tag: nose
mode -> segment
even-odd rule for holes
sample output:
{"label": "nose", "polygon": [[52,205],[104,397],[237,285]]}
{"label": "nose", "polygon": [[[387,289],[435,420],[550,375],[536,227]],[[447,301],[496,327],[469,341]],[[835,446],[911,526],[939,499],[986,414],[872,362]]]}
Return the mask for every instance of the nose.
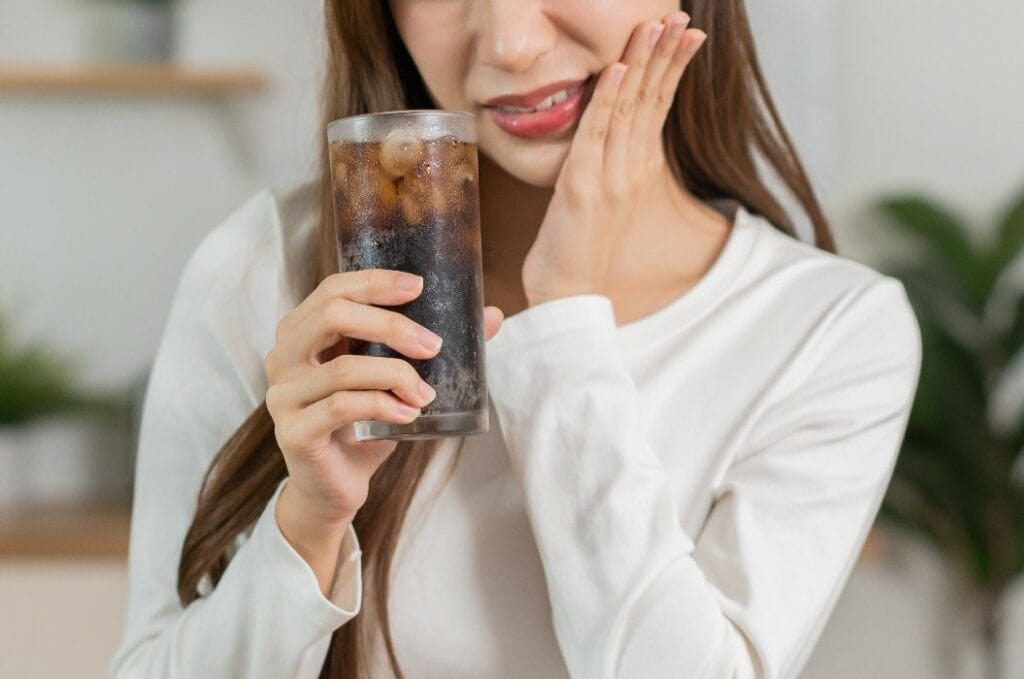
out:
{"label": "nose", "polygon": [[480,0],[476,5],[479,10],[476,14],[479,61],[484,65],[503,70],[517,73],[529,70],[538,57],[551,50],[557,39],[557,30],[548,17],[545,0]]}

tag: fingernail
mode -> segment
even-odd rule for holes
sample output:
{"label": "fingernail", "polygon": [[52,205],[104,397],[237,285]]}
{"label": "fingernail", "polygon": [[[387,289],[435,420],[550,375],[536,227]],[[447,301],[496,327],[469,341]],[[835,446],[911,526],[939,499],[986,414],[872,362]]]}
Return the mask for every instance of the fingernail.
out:
{"label": "fingernail", "polygon": [[421,277],[413,274],[405,273],[401,273],[399,276],[398,284],[400,288],[410,290],[419,289],[422,279]]}
{"label": "fingernail", "polygon": [[418,386],[418,391],[421,397],[428,402],[433,400],[436,396],[436,391],[427,383],[421,380]]}
{"label": "fingernail", "polygon": [[439,349],[442,344],[442,338],[431,332],[425,329],[420,329],[418,332],[418,340],[423,347],[432,351]]}
{"label": "fingernail", "polygon": [[627,66],[623,64],[616,64],[614,68],[613,66],[612,81],[613,84],[619,84],[622,80],[626,71]]}

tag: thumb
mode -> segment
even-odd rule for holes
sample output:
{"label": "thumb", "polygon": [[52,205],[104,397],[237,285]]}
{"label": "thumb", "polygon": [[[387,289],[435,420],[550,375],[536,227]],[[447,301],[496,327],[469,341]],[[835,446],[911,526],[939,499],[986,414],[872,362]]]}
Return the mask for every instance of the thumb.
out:
{"label": "thumb", "polygon": [[504,317],[503,312],[497,306],[488,306],[484,308],[484,323],[485,339],[489,340],[496,335],[499,330]]}

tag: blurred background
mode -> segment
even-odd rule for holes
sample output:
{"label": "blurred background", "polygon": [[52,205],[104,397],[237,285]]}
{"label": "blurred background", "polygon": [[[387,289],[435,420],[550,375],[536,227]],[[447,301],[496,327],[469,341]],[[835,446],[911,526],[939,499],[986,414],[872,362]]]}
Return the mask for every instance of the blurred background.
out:
{"label": "blurred background", "polygon": [[[126,600],[125,560],[138,406],[181,268],[201,238],[257,189],[290,185],[314,174],[323,47],[318,0],[0,0],[0,677],[100,677],[119,642]],[[841,254],[903,278],[921,323],[925,345],[921,387],[884,511],[803,675],[804,679],[1024,679],[1024,486],[1022,416],[1024,369],[1015,358],[1024,340],[1023,277],[1017,254],[1024,240],[1024,5],[1017,0],[988,0],[970,5],[944,0],[786,0],[747,0],[769,83],[832,221]]]}

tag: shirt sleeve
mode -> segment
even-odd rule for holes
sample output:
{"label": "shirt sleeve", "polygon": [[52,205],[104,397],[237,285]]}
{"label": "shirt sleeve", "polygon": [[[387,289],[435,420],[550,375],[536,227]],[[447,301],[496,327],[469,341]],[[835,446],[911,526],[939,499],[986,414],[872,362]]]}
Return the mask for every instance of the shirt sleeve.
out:
{"label": "shirt sleeve", "polygon": [[[572,678],[646,678],[773,679],[796,676],[807,659],[855,563],[888,485],[906,426],[920,367],[920,332],[900,282],[882,276],[833,304],[803,347],[772,402],[751,416],[742,455],[731,461],[715,489],[711,508],[698,537],[683,531],[674,483],[642,431],[639,396],[618,346],[612,301],[602,295],[579,295],[548,301],[509,318],[489,345],[488,385],[515,472],[520,480],[547,583],[556,637]],[[677,450],[661,452],[686,458],[686,431],[679,431]]]}
{"label": "shirt sleeve", "polygon": [[[107,672],[111,678],[180,679],[195,677],[317,677],[326,655],[330,634],[359,613],[362,595],[360,547],[351,526],[343,539],[331,595],[325,598],[310,567],[283,537],[275,518],[276,502],[287,480],[283,479],[247,537],[243,535],[218,585],[183,609],[177,596],[177,574],[183,541],[194,514],[203,477],[212,458],[264,398],[263,356],[253,340],[253,319],[242,302],[251,292],[234,261],[247,259],[231,226],[213,231],[191,257],[182,275],[150,374],[140,428],[128,564],[129,598],[123,638]],[[242,212],[237,219],[259,218]]]}

